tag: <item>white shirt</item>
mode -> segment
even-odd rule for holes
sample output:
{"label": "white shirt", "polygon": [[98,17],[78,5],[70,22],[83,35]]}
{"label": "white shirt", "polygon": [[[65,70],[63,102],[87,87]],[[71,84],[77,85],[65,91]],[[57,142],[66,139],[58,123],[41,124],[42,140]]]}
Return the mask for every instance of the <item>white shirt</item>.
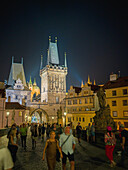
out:
{"label": "white shirt", "polygon": [[[70,136],[67,141],[66,141],[62,147],[62,150],[67,156],[69,152],[71,155],[74,151],[73,150],[73,144],[75,144],[75,140],[73,135],[71,133]],[[64,133],[60,135],[60,139],[59,142],[60,148],[61,146],[66,139],[67,139],[68,135],[64,135],[66,134]]]}
{"label": "white shirt", "polygon": [[0,149],[0,170],[5,170],[13,168],[14,165],[13,164],[12,158],[10,152],[7,148],[4,148]]}

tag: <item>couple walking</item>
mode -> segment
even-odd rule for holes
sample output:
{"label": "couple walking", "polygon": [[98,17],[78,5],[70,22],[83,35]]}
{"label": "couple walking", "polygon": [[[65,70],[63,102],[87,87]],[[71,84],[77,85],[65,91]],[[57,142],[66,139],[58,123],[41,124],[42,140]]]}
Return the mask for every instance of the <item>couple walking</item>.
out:
{"label": "couple walking", "polygon": [[71,170],[74,170],[74,156],[75,142],[74,138],[72,134],[70,134],[70,127],[67,126],[65,129],[65,131],[62,135],[61,133],[59,141],[55,139],[55,132],[53,131],[50,132],[50,139],[47,140],[45,146],[43,153],[43,157],[42,159],[43,161],[45,157],[45,153],[46,151],[46,156],[48,167],[49,170],[53,170],[55,169],[56,159],[56,149],[58,149],[60,153],[61,159],[62,157],[62,162],[63,170],[66,170],[66,164],[67,156],[70,162]]}

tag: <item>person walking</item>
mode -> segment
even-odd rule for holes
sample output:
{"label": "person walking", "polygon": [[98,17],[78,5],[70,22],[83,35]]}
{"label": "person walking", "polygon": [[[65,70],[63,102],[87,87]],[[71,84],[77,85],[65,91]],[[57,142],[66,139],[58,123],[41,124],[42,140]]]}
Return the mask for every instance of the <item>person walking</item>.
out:
{"label": "person walking", "polygon": [[26,152],[26,144],[27,132],[27,128],[24,122],[23,125],[20,129],[21,140],[22,146]]}
{"label": "person walking", "polygon": [[36,125],[35,123],[35,125],[31,131],[32,143],[32,149],[35,149],[36,147],[36,143],[38,135],[37,123]]}
{"label": "person walking", "polygon": [[125,128],[123,124],[120,125],[121,129],[122,143],[121,142],[122,149],[121,160],[121,164],[124,168],[125,153],[126,154],[128,155],[128,132]]}
{"label": "person walking", "polygon": [[115,135],[116,134],[112,133],[112,128],[109,126],[107,126],[107,133],[105,135],[105,140],[104,138],[105,142],[105,147],[106,155],[110,161],[110,166],[113,167],[116,165],[116,164],[113,159],[113,152],[115,147],[116,141]]}
{"label": "person walking", "polygon": [[45,129],[44,122],[41,128],[42,138],[42,140],[44,140]]}
{"label": "person walking", "polygon": [[75,166],[74,159],[74,155],[75,143],[76,145],[74,137],[71,133],[70,135],[70,127],[66,126],[68,127],[65,127],[65,129],[64,133],[60,135],[60,137],[59,141],[60,147],[62,151],[63,156],[62,161],[63,170],[66,170],[66,164],[67,156],[70,162],[70,166],[71,170],[74,170]]}
{"label": "person walking", "polygon": [[87,141],[88,143],[90,141],[91,133],[91,126],[89,122],[87,129],[86,127],[86,129]]}
{"label": "person walking", "polygon": [[39,124],[38,131],[39,137],[41,137],[41,124]]}
{"label": "person walking", "polygon": [[61,150],[59,147],[58,139],[57,141],[55,138],[55,133],[56,132],[52,131],[50,133],[50,139],[47,139],[43,152],[43,155],[42,160],[46,159],[45,158],[45,153],[46,151],[46,156],[48,168],[48,170],[55,170],[56,160],[56,150],[58,149],[60,153],[61,159],[63,156]]}
{"label": "person walking", "polygon": [[8,138],[9,138],[8,145],[8,150],[9,148],[14,164],[16,161],[16,155],[18,148],[17,139],[17,135],[16,137],[17,130],[15,124],[13,124],[10,132]]}
{"label": "person walking", "polygon": [[93,121],[91,128],[91,132],[92,142],[95,143],[95,123]]}
{"label": "person walking", "polygon": [[49,137],[50,131],[50,126],[47,122],[46,135],[47,133],[47,139]]}
{"label": "person walking", "polygon": [[81,134],[82,128],[79,122],[78,123],[78,124],[76,128],[76,131],[79,144],[81,141]]}

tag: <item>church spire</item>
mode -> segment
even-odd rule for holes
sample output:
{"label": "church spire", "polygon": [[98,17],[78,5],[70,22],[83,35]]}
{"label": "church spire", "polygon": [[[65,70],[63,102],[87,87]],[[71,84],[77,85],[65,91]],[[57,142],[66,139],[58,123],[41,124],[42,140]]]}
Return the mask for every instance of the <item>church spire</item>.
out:
{"label": "church spire", "polygon": [[36,86],[37,85],[36,82],[36,78],[34,78],[34,83],[32,84]]}
{"label": "church spire", "polygon": [[41,55],[41,58],[40,69],[41,70],[43,66],[43,55]]}
{"label": "church spire", "polygon": [[32,84],[31,77],[30,75],[29,85],[30,84]]}
{"label": "church spire", "polygon": [[85,87],[84,86],[83,79],[81,83],[81,88]]}
{"label": "church spire", "polygon": [[67,67],[67,62],[66,55],[66,51],[65,53],[65,67]]}
{"label": "church spire", "polygon": [[96,85],[95,79],[94,81],[94,85]]}
{"label": "church spire", "polygon": [[88,76],[88,82],[86,83],[91,84],[89,74]]}

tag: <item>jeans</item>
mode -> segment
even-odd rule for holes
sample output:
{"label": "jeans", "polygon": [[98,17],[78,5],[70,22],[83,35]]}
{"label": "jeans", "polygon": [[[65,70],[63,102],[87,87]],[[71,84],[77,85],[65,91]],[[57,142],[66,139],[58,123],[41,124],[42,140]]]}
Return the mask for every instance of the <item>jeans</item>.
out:
{"label": "jeans", "polygon": [[22,148],[23,146],[25,150],[26,148],[26,136],[21,136]]}

